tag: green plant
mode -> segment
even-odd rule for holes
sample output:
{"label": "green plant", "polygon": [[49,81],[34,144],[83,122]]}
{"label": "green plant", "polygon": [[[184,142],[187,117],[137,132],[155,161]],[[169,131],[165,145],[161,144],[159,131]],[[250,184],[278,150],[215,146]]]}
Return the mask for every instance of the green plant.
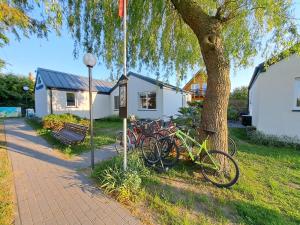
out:
{"label": "green plant", "polygon": [[254,128],[256,127],[247,127],[246,130],[247,136],[251,142],[258,144],[269,146],[280,147],[290,147],[296,149],[300,149],[300,140],[296,137],[283,136],[269,135],[259,131]]}
{"label": "green plant", "polygon": [[110,117],[100,118],[102,119],[97,119],[97,121],[114,122],[121,122],[122,120],[123,119],[118,116],[108,116]]}
{"label": "green plant", "polygon": [[64,123],[74,123],[83,125],[87,126],[89,125],[89,121],[85,119],[81,119],[81,118],[75,115],[69,114],[61,114],[57,115],[55,114],[51,114],[46,116],[45,116],[42,121],[44,130],[45,129],[58,130],[62,128],[63,128]]}
{"label": "green plant", "polygon": [[234,107],[230,105],[229,105],[228,109],[227,118],[230,120],[238,120],[239,118],[239,114],[240,114],[239,110]]}
{"label": "green plant", "polygon": [[131,201],[135,201],[138,195],[141,188],[142,179],[150,175],[150,171],[146,168],[138,153],[136,152],[128,156],[128,167],[127,171],[123,171],[123,161],[121,156],[117,156],[109,160],[97,165],[92,175],[92,177],[96,179],[99,182],[100,186],[105,192],[115,196],[118,201],[123,202]]}
{"label": "green plant", "polygon": [[[203,102],[199,101],[199,102],[194,101],[196,102],[190,102],[188,107],[182,107],[179,109],[179,113],[182,114],[176,118],[175,121],[177,124],[187,126],[192,127],[192,125],[197,125],[198,127],[200,123],[201,113],[203,106]],[[197,122],[197,124],[195,124],[195,118]]]}
{"label": "green plant", "polygon": [[2,225],[6,225],[13,224],[14,214],[13,188],[13,175],[11,169],[11,165],[6,147],[6,143],[4,130],[3,121],[4,120],[0,119],[0,224]]}

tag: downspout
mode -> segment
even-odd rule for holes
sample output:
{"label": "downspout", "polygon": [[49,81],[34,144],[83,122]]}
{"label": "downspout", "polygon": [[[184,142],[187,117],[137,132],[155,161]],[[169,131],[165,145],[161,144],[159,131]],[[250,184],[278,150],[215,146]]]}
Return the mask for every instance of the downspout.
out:
{"label": "downspout", "polygon": [[53,107],[52,94],[52,90],[50,87],[49,91],[50,89],[50,114],[53,114]]}

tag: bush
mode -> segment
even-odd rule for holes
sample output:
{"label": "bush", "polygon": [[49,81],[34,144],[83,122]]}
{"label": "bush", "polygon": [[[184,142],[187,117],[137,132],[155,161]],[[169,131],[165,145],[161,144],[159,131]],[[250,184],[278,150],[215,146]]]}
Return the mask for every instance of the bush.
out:
{"label": "bush", "polygon": [[[175,122],[180,125],[188,126],[188,127],[192,128],[193,125],[199,126],[200,125],[200,121],[201,113],[203,106],[203,102],[198,102],[194,101],[196,102],[190,102],[188,107],[182,107],[178,110],[181,115],[175,119]],[[195,124],[195,121],[197,121],[197,124]]]}
{"label": "bush", "polygon": [[43,127],[45,129],[58,130],[62,129],[65,122],[69,123],[73,123],[80,124],[85,126],[89,126],[89,121],[85,119],[81,119],[80,117],[70,114],[61,114],[57,115],[55,114],[51,114],[46,116],[42,119]]}
{"label": "bush", "polygon": [[128,170],[125,172],[123,169],[123,160],[122,156],[117,156],[109,160],[103,162],[95,167],[92,177],[98,181],[101,187],[105,192],[115,196],[118,201],[122,202],[135,201],[140,191],[142,182],[143,179],[150,175],[150,171],[145,166],[142,160],[137,152],[131,153],[128,158]]}
{"label": "bush", "polygon": [[297,137],[281,136],[271,135],[265,134],[259,131],[257,131],[255,127],[247,127],[246,130],[247,135],[250,140],[251,141],[256,144],[267,145],[265,146],[284,147],[290,147],[296,149],[300,149],[300,141]]}
{"label": "bush", "polygon": [[228,113],[227,117],[229,121],[230,120],[237,121],[239,119],[240,111],[234,107],[230,105],[229,105],[228,109]]}

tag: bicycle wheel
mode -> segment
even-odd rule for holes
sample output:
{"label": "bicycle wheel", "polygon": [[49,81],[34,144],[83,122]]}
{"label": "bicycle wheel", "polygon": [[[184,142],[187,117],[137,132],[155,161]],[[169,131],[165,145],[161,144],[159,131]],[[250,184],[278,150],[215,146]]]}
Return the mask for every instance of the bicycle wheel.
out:
{"label": "bicycle wheel", "polygon": [[230,137],[228,137],[228,153],[232,156],[234,156],[236,154],[237,150],[237,146],[234,140]]}
{"label": "bicycle wheel", "polygon": [[158,145],[157,138],[153,136],[145,136],[142,141],[141,146],[142,154],[144,159],[147,163],[152,165],[156,163],[160,160],[159,146]]}
{"label": "bicycle wheel", "polygon": [[[116,137],[115,142],[115,149],[119,154],[123,153],[124,149],[123,138],[123,132],[119,132]],[[131,143],[133,142],[131,141],[135,141],[130,139],[133,138],[131,135],[127,135],[127,152],[131,153],[134,148],[134,144],[132,144],[136,142]]]}
{"label": "bicycle wheel", "polygon": [[160,154],[162,161],[163,165],[168,166],[170,167],[175,165],[178,161],[179,157],[179,149],[177,145],[175,144],[174,140],[169,137],[164,137],[158,140]]}
{"label": "bicycle wheel", "polygon": [[214,150],[210,150],[200,159],[201,165],[201,171],[205,179],[206,179],[215,185],[219,187],[229,187],[235,184],[237,181],[239,177],[239,168],[237,164],[233,158],[228,154],[222,151]]}

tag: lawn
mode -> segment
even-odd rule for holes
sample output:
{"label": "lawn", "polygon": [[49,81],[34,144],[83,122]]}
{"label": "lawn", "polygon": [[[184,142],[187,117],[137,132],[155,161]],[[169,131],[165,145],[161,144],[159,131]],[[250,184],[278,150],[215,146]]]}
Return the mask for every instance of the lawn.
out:
{"label": "lawn", "polygon": [[[276,225],[293,225],[300,224],[300,151],[288,148],[280,148],[261,146],[256,145],[248,142],[244,129],[232,129],[231,133],[239,145],[239,150],[236,158],[240,166],[241,174],[238,184],[229,189],[220,189],[204,181],[197,171],[197,168],[187,161],[181,161],[177,166],[166,173],[158,174],[153,172],[147,177],[142,179],[142,188],[137,194],[138,196],[135,202],[130,201],[126,203],[127,207],[147,224],[232,224],[267,225],[271,224]],[[96,167],[95,174],[104,168],[102,163]]]}
{"label": "lawn", "polygon": [[0,119],[0,224],[3,225],[8,225],[13,224],[14,214],[13,193],[13,177],[11,169],[11,165],[8,157],[8,153],[6,149],[5,135],[4,131],[3,120]]}
{"label": "lawn", "polygon": [[[122,122],[115,118],[107,118],[103,119],[95,120],[94,125],[94,143],[96,148],[100,148],[105,145],[111,144],[115,142],[115,137],[117,132],[122,129]],[[77,145],[71,146],[66,146],[62,144],[58,141],[52,136],[51,131],[43,128],[41,123],[36,120],[27,119],[26,121],[30,126],[36,130],[38,134],[48,141],[54,148],[62,152],[68,156],[77,155],[90,150],[89,139],[90,141],[90,136],[88,135],[83,143]]]}

